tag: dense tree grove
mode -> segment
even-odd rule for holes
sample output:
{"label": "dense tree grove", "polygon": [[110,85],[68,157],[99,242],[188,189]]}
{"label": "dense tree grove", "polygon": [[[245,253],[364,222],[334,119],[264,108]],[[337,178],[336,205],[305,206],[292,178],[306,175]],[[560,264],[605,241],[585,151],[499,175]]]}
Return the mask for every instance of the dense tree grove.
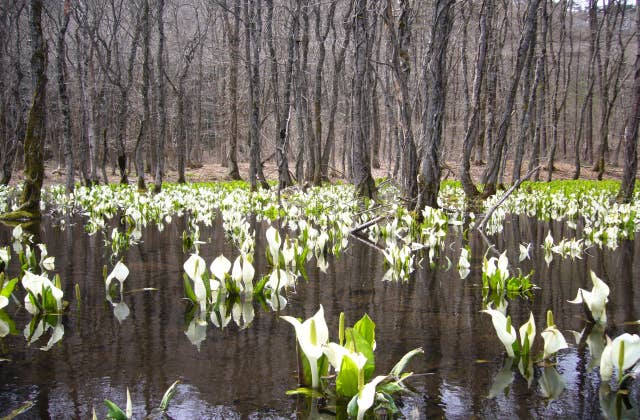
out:
{"label": "dense tree grove", "polygon": [[[442,174],[458,176],[469,199],[479,199],[495,191],[499,184],[526,177],[550,179],[557,162],[571,162],[575,178],[594,170],[600,179],[610,165],[626,165],[625,177],[635,179],[638,120],[638,33],[637,2],[618,0],[430,0],[150,0],[60,0],[43,2],[40,40],[33,29],[40,2],[17,0],[0,3],[0,179],[5,185],[18,170],[27,169],[27,180],[37,176],[28,172],[34,134],[44,136],[44,159],[58,171],[65,172],[69,192],[77,179],[87,185],[104,182],[111,171],[125,184],[134,176],[140,188],[145,186],[145,173],[160,190],[168,166],[184,183],[186,170],[201,165],[204,160],[223,163],[232,179],[240,178],[238,163],[249,162],[249,180],[253,189],[266,184],[263,164],[272,160],[281,188],[296,182],[318,183],[337,175],[352,181],[361,195],[375,195],[372,168],[384,167],[400,186],[411,208],[435,204]],[[41,113],[43,127],[36,125],[34,112]],[[46,111],[34,111],[46,99]]]}

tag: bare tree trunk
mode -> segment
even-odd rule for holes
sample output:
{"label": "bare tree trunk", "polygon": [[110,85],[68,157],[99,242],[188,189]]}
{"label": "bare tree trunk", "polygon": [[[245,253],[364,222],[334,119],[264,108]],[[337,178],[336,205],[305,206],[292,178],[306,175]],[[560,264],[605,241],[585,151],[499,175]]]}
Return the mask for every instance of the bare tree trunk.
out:
{"label": "bare tree trunk", "polygon": [[375,183],[371,175],[369,150],[370,150],[369,140],[366,136],[366,125],[370,124],[369,116],[365,98],[367,94],[365,81],[367,77],[368,67],[367,47],[368,41],[368,27],[367,0],[356,0],[354,18],[354,36],[355,48],[352,104],[352,162],[353,170],[352,179],[355,186],[357,196],[373,198],[375,191]]}
{"label": "bare tree trunk", "polygon": [[178,78],[178,86],[173,88],[177,97],[177,140],[176,144],[177,152],[177,161],[178,183],[185,183],[185,162],[187,155],[185,117],[185,84],[189,69],[197,47],[198,38],[201,34],[196,34],[196,39],[195,37],[186,48],[184,55],[184,62]]}
{"label": "bare tree trunk", "polygon": [[463,145],[463,149],[462,166],[460,176],[461,182],[467,201],[472,204],[471,207],[476,207],[473,203],[477,200],[479,193],[471,177],[470,168],[472,151],[477,138],[480,134],[480,128],[482,93],[483,81],[486,75],[487,59],[487,55],[489,43],[489,39],[494,14],[493,3],[491,0],[483,0],[480,12],[480,32],[473,84],[471,108],[465,133]]}
{"label": "bare tree trunk", "polygon": [[197,91],[196,94],[196,119],[195,136],[193,140],[187,148],[187,157],[188,165],[194,167],[198,167],[202,166],[202,114],[203,114],[202,110],[203,68],[202,56],[203,54],[203,47],[201,43],[199,50],[198,59],[198,76],[196,86]]}
{"label": "bare tree trunk", "polygon": [[[309,32],[309,0],[296,0],[296,5],[295,14],[298,19],[294,18],[297,31],[296,39],[299,39],[297,51],[297,59],[296,88],[295,88],[298,134],[299,138],[296,167],[296,177],[299,183],[305,178],[311,180],[314,174],[314,166],[315,162],[311,154],[314,149],[314,133],[309,110],[309,94],[307,70],[308,66]],[[304,169],[305,157],[306,155],[306,172]]]}
{"label": "bare tree trunk", "polygon": [[[238,126],[238,80],[240,49],[240,17],[241,9],[240,0],[233,0],[233,10],[234,24],[231,28],[227,12],[223,15],[225,26],[229,41],[230,56],[229,77],[230,115],[230,120],[228,134],[228,146],[226,160],[228,164],[228,177],[233,180],[237,180],[241,179],[238,167],[237,158],[237,143],[239,135]],[[226,9],[226,0],[223,0],[223,4]]]}
{"label": "bare tree trunk", "polygon": [[143,8],[141,14],[142,46],[143,57],[141,93],[142,99],[142,108],[143,114],[135,146],[135,166],[137,178],[137,186],[140,191],[146,189],[144,174],[144,165],[143,156],[150,119],[149,92],[150,88],[150,33],[151,29],[150,24],[149,0],[143,0]]}
{"label": "bare tree trunk", "polygon": [[324,67],[325,55],[325,42],[328,35],[331,24],[332,24],[337,4],[337,0],[332,0],[328,12],[326,24],[322,29],[322,17],[320,4],[318,3],[314,6],[315,14],[315,34],[319,49],[316,67],[313,105],[314,111],[314,142],[312,155],[314,162],[314,169],[312,181],[315,185],[320,185],[322,178],[322,88],[323,80],[322,75]]}
{"label": "bare tree trunk", "polygon": [[66,65],[66,58],[65,37],[70,18],[70,0],[64,0],[62,21],[60,27],[57,38],[57,56],[58,90],[60,102],[63,130],[63,147],[66,170],[66,189],[67,193],[73,192],[74,186],[74,162],[72,150],[72,140],[69,99],[66,84]]}
{"label": "bare tree trunk", "polygon": [[443,141],[442,129],[444,116],[447,83],[446,54],[449,38],[453,24],[452,10],[455,0],[437,0],[435,4],[435,13],[431,35],[431,44],[429,48],[428,63],[425,69],[423,79],[428,90],[426,94],[427,100],[426,115],[423,115],[423,144],[420,158],[421,162],[420,180],[418,184],[418,197],[417,210],[428,206],[436,208],[441,178],[441,165],[440,158]]}
{"label": "bare tree trunk", "polygon": [[76,47],[76,72],[78,89],[80,116],[80,122],[78,142],[79,174],[82,184],[85,185],[90,185],[89,165],[90,160],[88,154],[88,110],[85,105],[86,91],[86,84],[84,64],[85,62],[84,56],[85,52],[82,47],[83,45],[80,34],[80,29],[78,28],[75,33]]}
{"label": "bare tree trunk", "polygon": [[[87,137],[89,165],[88,172],[88,185],[99,184],[98,171],[98,145],[99,131],[97,117],[100,99],[98,95],[98,91],[96,87],[97,83],[95,76],[95,67],[93,61],[93,56],[94,50],[92,45],[85,45],[83,72],[87,85],[84,91],[84,106],[87,111]],[[91,44],[87,39],[86,44]]]}
{"label": "bare tree trunk", "polygon": [[334,76],[332,82],[332,91],[329,121],[327,131],[327,136],[322,154],[321,163],[321,173],[322,179],[328,180],[330,158],[335,148],[335,123],[340,91],[340,77],[343,70],[346,52],[347,48],[349,44],[352,30],[348,25],[350,14],[351,14],[352,2],[350,2],[348,7],[345,11],[342,21],[346,28],[344,41],[336,55],[335,51],[337,40],[337,34],[333,22],[330,22],[330,25],[333,29],[333,40],[332,49],[334,57]]}
{"label": "bare tree trunk", "polygon": [[585,149],[584,155],[588,163],[593,163],[593,87],[595,79],[595,71],[600,61],[600,49],[599,45],[600,39],[600,30],[601,26],[598,22],[597,11],[598,7],[597,0],[589,0],[588,10],[589,14],[590,46],[591,58],[589,71],[590,71],[589,81],[591,80],[585,101],[587,101],[586,118]]}
{"label": "bare tree trunk", "polygon": [[637,48],[634,66],[634,81],[632,95],[633,103],[624,140],[625,160],[621,187],[618,196],[618,202],[630,203],[633,197],[638,164],[637,154],[638,132],[640,121],[640,1],[636,0],[636,38]]}
{"label": "bare tree trunk", "polygon": [[[558,51],[555,57],[555,78],[553,95],[552,100],[552,142],[549,150],[547,166],[548,168],[547,182],[551,182],[554,169],[555,156],[558,143],[558,129],[561,111],[565,110],[571,72],[566,72],[562,97],[558,103],[558,101],[561,73],[562,62],[564,57],[565,46],[567,33],[566,22],[567,13],[569,8],[569,0],[563,0],[559,7],[561,8],[560,13],[560,35]],[[567,61],[567,65],[570,69],[572,61],[572,51],[570,51]]]}
{"label": "bare tree trunk", "polygon": [[[546,109],[546,87],[547,83],[546,76],[546,55],[547,35],[549,16],[547,12],[547,0],[543,0],[542,6],[542,16],[541,47],[536,66],[536,82],[533,88],[538,90],[538,101],[536,109],[537,113],[534,140],[532,147],[531,157],[529,161],[528,172],[532,171],[539,166],[541,143],[546,143],[546,127],[545,123]],[[539,169],[536,169],[533,178],[535,181],[539,181]],[[514,178],[513,183],[520,178]]]}
{"label": "bare tree trunk", "polygon": [[391,67],[394,77],[395,108],[397,109],[400,132],[401,165],[403,169],[401,177],[401,183],[403,187],[403,194],[410,202],[410,207],[414,209],[418,204],[416,198],[418,194],[418,186],[417,182],[418,164],[417,151],[413,133],[411,97],[409,87],[409,80],[411,69],[411,45],[412,21],[411,16],[412,12],[408,0],[402,0],[399,4],[400,8],[397,23],[395,19],[391,3],[387,1],[383,17],[388,30],[392,52]]}
{"label": "bare tree trunk", "polygon": [[[261,25],[261,0],[244,0],[245,54],[247,70],[247,74],[249,79],[249,100],[251,108],[249,126],[250,161],[249,172],[249,177],[251,189],[253,191],[257,190],[258,180],[263,188],[269,188],[262,172],[262,164],[260,154],[260,140],[259,136],[260,120],[259,96],[260,88],[259,57],[259,38],[257,25]],[[249,8],[249,2],[253,4]]]}
{"label": "bare tree trunk", "polygon": [[[609,138],[610,118],[615,106],[616,101],[621,88],[621,75],[625,60],[625,53],[628,42],[623,41],[626,0],[616,2],[612,0],[605,9],[605,41],[603,50],[604,60],[598,67],[598,75],[601,104],[600,140],[593,169],[598,173],[598,179],[602,180],[605,171],[606,159],[609,154]],[[612,58],[614,36],[618,39],[618,56]],[[618,26],[618,33],[616,37],[613,30]]]}
{"label": "bare tree trunk", "polygon": [[[372,130],[371,135],[371,155],[372,167],[376,169],[380,169],[380,160],[379,156],[380,152],[381,133],[380,116],[378,92],[378,75],[373,72],[370,72],[370,79],[369,97],[371,113],[371,126]],[[377,30],[377,14],[373,14],[372,17],[373,23],[370,25],[378,32],[377,36],[370,38],[373,45],[369,48],[375,48],[376,54],[374,58],[375,62],[380,62],[380,49],[381,32]]]}
{"label": "bare tree trunk", "polygon": [[513,181],[520,179],[522,166],[522,162],[524,158],[525,150],[525,144],[530,137],[531,129],[531,114],[535,106],[538,89],[540,73],[536,63],[534,74],[534,63],[536,40],[534,36],[532,44],[527,55],[527,61],[523,83],[523,107],[520,122],[520,128],[514,158],[512,176]]}
{"label": "bare tree trunk", "polygon": [[158,193],[161,191],[164,174],[164,148],[166,133],[166,119],[165,98],[166,94],[164,62],[164,45],[165,41],[164,26],[164,0],[158,0],[157,11],[158,38],[157,61],[157,84],[158,96],[157,100],[158,112],[158,125],[159,129],[156,147],[156,167],[154,183],[154,192]]}
{"label": "bare tree trunk", "polygon": [[8,142],[1,157],[2,163],[0,184],[7,185],[11,180],[17,152],[21,143],[24,139],[25,135],[26,126],[24,117],[26,112],[20,92],[20,87],[24,78],[24,74],[22,70],[21,60],[20,23],[22,12],[24,9],[24,2],[17,9],[13,17],[11,24],[15,29],[16,35],[15,49],[13,59],[12,68],[15,73],[15,79],[11,89],[14,105],[14,128],[12,134],[8,139]]}
{"label": "bare tree trunk", "polygon": [[283,108],[280,107],[279,85],[278,78],[278,65],[273,34],[273,0],[267,0],[267,20],[266,24],[271,68],[271,83],[273,92],[274,104],[274,112],[277,138],[276,141],[276,161],[278,168],[278,188],[281,189],[285,188],[292,184],[288,166],[287,151],[288,147],[287,142],[289,135],[289,124],[291,112],[291,94],[294,45],[293,26],[288,39],[288,58],[285,70],[285,77],[283,99]]}
{"label": "bare tree trunk", "polygon": [[486,184],[482,196],[487,197],[495,193],[499,170],[501,164],[507,136],[518,86],[524,65],[526,61],[526,56],[535,36],[535,21],[537,17],[537,10],[541,0],[529,0],[527,10],[524,26],[524,30],[519,43],[514,71],[506,97],[504,107],[495,141],[491,144],[490,157],[485,173]]}
{"label": "bare tree trunk", "polygon": [[46,91],[47,77],[46,73],[47,61],[47,46],[43,35],[41,18],[43,6],[42,0],[30,0],[29,19],[32,55],[31,62],[33,97],[28,117],[24,145],[25,164],[23,189],[20,201],[20,206],[17,211],[2,215],[2,219],[21,219],[26,218],[31,219],[40,217],[40,203],[41,191],[44,175],[44,143],[46,135]]}

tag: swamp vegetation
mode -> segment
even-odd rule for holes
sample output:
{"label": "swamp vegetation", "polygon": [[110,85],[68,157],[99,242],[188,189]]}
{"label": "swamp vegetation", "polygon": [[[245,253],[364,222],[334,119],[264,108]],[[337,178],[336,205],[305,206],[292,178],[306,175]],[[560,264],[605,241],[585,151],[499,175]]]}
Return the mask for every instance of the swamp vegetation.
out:
{"label": "swamp vegetation", "polygon": [[[423,207],[420,218],[402,206],[397,188],[383,180],[376,201],[354,199],[354,186],[340,185],[251,191],[247,183],[165,184],[159,193],[141,192],[131,185],[79,187],[70,195],[60,185],[44,189],[40,221],[0,227],[0,355],[1,361],[0,416],[23,412],[32,417],[182,417],[269,418],[328,416],[365,418],[386,413],[410,417],[504,416],[517,417],[637,417],[640,389],[634,379],[640,354],[640,299],[635,291],[640,250],[634,237],[640,223],[638,191],[630,204],[617,204],[618,182],[559,181],[548,183],[525,183],[511,194],[501,191],[485,200],[481,214],[469,213],[460,184],[445,183],[439,188],[438,209]],[[19,190],[1,187],[2,213],[19,207]]]}

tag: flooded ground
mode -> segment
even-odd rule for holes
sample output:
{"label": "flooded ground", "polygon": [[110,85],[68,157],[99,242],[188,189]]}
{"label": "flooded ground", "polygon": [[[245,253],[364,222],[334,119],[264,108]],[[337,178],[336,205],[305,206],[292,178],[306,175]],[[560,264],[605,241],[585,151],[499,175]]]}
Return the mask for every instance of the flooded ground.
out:
{"label": "flooded ground", "polygon": [[[32,229],[37,241],[46,243],[62,279],[66,300],[72,301],[63,319],[65,337],[49,351],[40,351],[47,339],[28,346],[22,332],[31,316],[13,304],[8,312],[20,334],[0,338],[0,377],[0,416],[5,416],[29,400],[36,404],[19,418],[90,418],[93,406],[102,418],[106,410],[102,402],[106,397],[124,407],[126,387],[130,389],[136,419],[153,413],[167,387],[175,380],[182,381],[167,413],[173,418],[307,418],[307,402],[284,394],[297,386],[294,332],[290,325],[256,304],[253,325],[241,330],[232,322],[222,330],[210,324],[199,348],[186,337],[189,302],[183,298],[182,265],[189,255],[182,250],[183,220],[177,218],[160,233],[154,226],[143,232],[143,243],[126,251],[124,259],[131,272],[125,284],[124,301],[131,312],[119,323],[106,299],[102,271],[108,257],[101,235],[85,235],[81,219],[63,232],[47,220]],[[385,373],[409,350],[420,346],[426,351],[411,362],[408,369],[418,374],[408,382],[418,394],[403,398],[401,410],[408,418],[602,418],[604,408],[622,403],[601,392],[598,370],[589,370],[590,354],[584,346],[577,346],[569,330],[581,331],[585,325],[582,307],[566,303],[575,297],[578,287],[590,289],[589,269],[595,271],[610,287],[607,331],[612,337],[622,332],[640,333],[640,326],[624,324],[640,318],[640,292],[635,292],[640,274],[640,249],[634,241],[622,242],[616,251],[589,248],[580,260],[554,258],[547,267],[540,245],[550,228],[556,238],[573,236],[564,225],[535,222],[521,217],[509,220],[503,233],[491,239],[499,250],[509,249],[509,261],[517,261],[519,243],[534,242],[533,258],[517,265],[526,273],[535,269],[532,281],[540,287],[530,299],[517,298],[508,302],[515,327],[524,323],[532,311],[541,332],[547,309],[551,309],[571,348],[559,352],[557,371],[567,385],[556,399],[546,397],[550,372],[537,367],[530,383],[514,370],[503,370],[504,348],[497,338],[488,315],[482,313],[481,262],[487,246],[480,236],[470,235],[472,271],[467,280],[461,280],[455,267],[463,236],[452,231],[434,269],[424,263],[408,284],[383,283],[383,255],[374,248],[353,240],[341,258],[330,258],[326,275],[310,264],[308,283],[301,279],[281,314],[307,318],[323,304],[331,338],[336,336],[339,312],[344,311],[349,325],[366,313],[376,322],[376,372]],[[220,224],[201,232],[201,255],[209,262],[222,252],[229,257],[237,252],[226,242]],[[263,239],[256,242],[256,273],[267,274]],[[637,407],[640,387],[632,384],[629,403]],[[10,228],[0,227],[0,243],[9,244]],[[506,390],[496,384],[496,377],[514,379]],[[74,298],[76,282],[81,290],[81,304]],[[542,351],[542,340],[538,335],[533,352]],[[134,291],[148,286],[158,291]],[[454,263],[449,270],[446,256]]]}

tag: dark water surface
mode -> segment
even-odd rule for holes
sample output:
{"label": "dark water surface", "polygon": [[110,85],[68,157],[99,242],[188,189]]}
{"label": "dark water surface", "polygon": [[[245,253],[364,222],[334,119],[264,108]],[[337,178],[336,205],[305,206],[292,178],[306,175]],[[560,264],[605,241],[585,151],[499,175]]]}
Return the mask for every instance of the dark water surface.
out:
{"label": "dark water surface", "polygon": [[[130,270],[124,292],[149,286],[160,290],[126,294],[124,298],[131,314],[120,324],[106,301],[101,269],[109,257],[101,235],[86,236],[80,221],[63,232],[46,221],[34,228],[37,242],[46,242],[62,279],[65,298],[71,303],[64,317],[65,337],[48,352],[39,350],[49,336],[28,347],[23,335],[0,338],[0,365],[0,418],[30,400],[36,404],[20,418],[90,418],[93,406],[101,418],[107,413],[102,401],[107,397],[124,407],[126,386],[130,389],[136,418],[142,418],[158,406],[166,388],[177,379],[182,382],[168,412],[172,418],[306,418],[304,403],[285,395],[285,391],[296,387],[295,337],[292,326],[256,305],[256,317],[251,327],[241,330],[232,322],[223,330],[210,324],[199,350],[185,336],[187,302],[183,300],[182,265],[189,254],[183,253],[181,238],[185,220],[175,220],[160,233],[154,226],[143,231],[143,243],[125,252],[125,261]],[[386,373],[405,352],[419,346],[426,352],[412,361],[408,370],[422,374],[408,381],[420,394],[403,399],[402,413],[411,418],[601,418],[598,371],[588,371],[589,350],[577,348],[568,330],[581,330],[584,325],[581,306],[565,303],[575,297],[578,287],[590,289],[589,268],[610,285],[607,332],[613,337],[623,332],[640,333],[640,327],[622,323],[640,319],[640,275],[640,248],[634,241],[623,242],[615,252],[590,248],[581,260],[555,258],[548,268],[540,246],[550,227],[555,239],[573,235],[564,226],[515,218],[506,225],[504,233],[492,238],[499,249],[509,249],[510,268],[534,269],[533,282],[540,286],[531,300],[515,299],[508,306],[516,328],[525,322],[532,310],[538,331],[534,353],[543,350],[539,332],[544,329],[546,309],[551,309],[571,348],[560,352],[557,368],[567,385],[558,400],[546,400],[540,391],[538,367],[531,385],[514,370],[512,386],[494,398],[487,397],[503,362],[504,348],[495,335],[489,315],[482,314],[481,262],[486,246],[479,236],[471,235],[472,274],[461,281],[456,268],[462,236],[452,232],[437,264],[446,267],[446,255],[454,262],[452,270],[430,269],[425,262],[412,281],[404,284],[383,283],[383,256],[375,249],[354,241],[339,259],[332,259],[326,275],[309,265],[310,282],[300,281],[282,314],[308,318],[323,304],[331,338],[336,341],[338,314],[344,310],[349,326],[366,312],[377,324],[376,374]],[[201,253],[208,265],[221,252],[231,260],[237,251],[225,239],[220,223],[203,231]],[[7,310],[21,333],[30,320],[29,314],[12,303]],[[535,242],[532,260],[517,264],[520,242]],[[256,243],[257,275],[267,274],[264,258],[264,238]],[[9,244],[10,228],[1,227],[0,244]],[[636,407],[640,391],[635,383],[631,388],[631,400]],[[77,282],[83,298],[79,307],[73,294]]]}

